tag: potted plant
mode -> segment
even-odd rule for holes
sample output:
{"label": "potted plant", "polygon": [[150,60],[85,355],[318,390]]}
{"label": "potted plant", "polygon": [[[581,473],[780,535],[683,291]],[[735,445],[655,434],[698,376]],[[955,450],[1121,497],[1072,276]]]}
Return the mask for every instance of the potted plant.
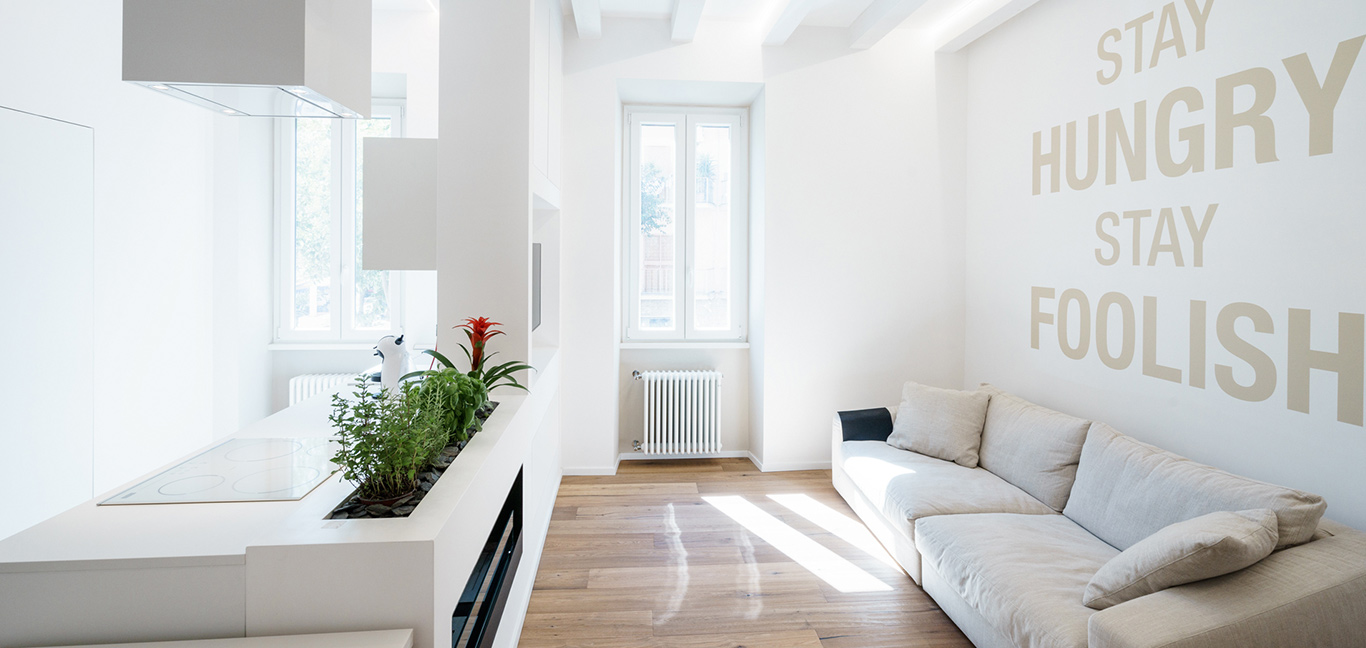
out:
{"label": "potted plant", "polygon": [[[512,361],[497,365],[493,365],[488,362],[498,352],[486,353],[486,344],[494,337],[505,333],[495,327],[503,324],[491,321],[486,316],[477,318],[467,318],[465,322],[454,327],[464,329],[471,346],[460,345],[470,363],[471,368],[466,375],[479,380],[489,391],[501,386],[508,386],[528,391],[526,387],[520,384],[513,375],[518,371],[535,369],[531,365],[518,361]],[[434,350],[428,350],[423,352],[431,355],[447,369],[455,370],[455,364],[442,354]]]}
{"label": "potted plant", "polygon": [[376,399],[367,389],[366,379],[358,378],[352,398],[337,394],[333,396],[333,411],[330,417],[340,448],[332,459],[343,471],[343,477],[358,486],[357,496],[364,503],[391,503],[411,495],[418,486],[419,476],[444,449],[449,435],[444,426],[442,405],[437,401],[445,395],[436,390],[423,391],[418,384],[404,384],[396,393],[384,389]]}
{"label": "potted plant", "polygon": [[420,397],[420,402],[434,410],[433,414],[447,435],[443,445],[450,445],[468,440],[470,429],[477,430],[482,425],[476,415],[488,400],[488,390],[481,380],[448,367],[439,369],[417,372],[404,377],[421,376],[422,380],[416,384]]}

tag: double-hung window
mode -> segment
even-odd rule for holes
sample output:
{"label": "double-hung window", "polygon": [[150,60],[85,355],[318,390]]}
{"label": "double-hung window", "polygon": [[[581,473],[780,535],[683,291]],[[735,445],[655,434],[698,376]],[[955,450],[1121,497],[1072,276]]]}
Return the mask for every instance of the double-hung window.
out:
{"label": "double-hung window", "polygon": [[649,107],[627,107],[627,138],[625,245],[625,341],[745,341],[746,335],[748,264],[748,146],[743,109],[669,109]]}
{"label": "double-hung window", "polygon": [[402,106],[375,103],[369,120],[309,119],[278,120],[278,260],[277,339],[293,341],[315,340],[372,342],[380,336],[401,332],[401,272],[362,269],[363,144],[365,138],[402,136]]}

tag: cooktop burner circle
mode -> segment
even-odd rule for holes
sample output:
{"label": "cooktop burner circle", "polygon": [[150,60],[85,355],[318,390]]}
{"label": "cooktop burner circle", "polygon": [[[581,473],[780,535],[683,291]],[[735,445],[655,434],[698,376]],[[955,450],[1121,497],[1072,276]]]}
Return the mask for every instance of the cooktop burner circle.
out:
{"label": "cooktop burner circle", "polygon": [[287,456],[296,452],[303,446],[299,441],[291,439],[263,439],[259,442],[255,442],[233,449],[225,454],[224,458],[231,461],[244,462],[262,461]]}
{"label": "cooktop burner circle", "polygon": [[226,479],[220,475],[196,475],[169,482],[156,489],[159,494],[170,496],[183,496],[210,490],[222,484]]}
{"label": "cooktop burner circle", "polygon": [[278,467],[247,475],[237,480],[233,485],[233,490],[240,493],[256,495],[287,492],[309,483],[318,477],[320,473],[317,469],[309,467]]}
{"label": "cooktop burner circle", "polygon": [[337,444],[329,442],[313,446],[306,451],[307,455],[326,458],[329,462],[339,448]]}

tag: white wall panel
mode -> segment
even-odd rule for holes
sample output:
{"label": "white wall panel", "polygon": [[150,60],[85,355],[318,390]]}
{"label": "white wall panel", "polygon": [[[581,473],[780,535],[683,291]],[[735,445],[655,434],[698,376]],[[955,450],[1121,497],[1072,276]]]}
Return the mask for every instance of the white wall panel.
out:
{"label": "white wall panel", "polygon": [[0,338],[8,341],[11,378],[0,392],[0,490],[23,495],[13,499],[11,513],[0,519],[1,539],[90,498],[93,493],[94,410],[93,313],[93,142],[91,128],[0,108],[0,272],[6,279]]}

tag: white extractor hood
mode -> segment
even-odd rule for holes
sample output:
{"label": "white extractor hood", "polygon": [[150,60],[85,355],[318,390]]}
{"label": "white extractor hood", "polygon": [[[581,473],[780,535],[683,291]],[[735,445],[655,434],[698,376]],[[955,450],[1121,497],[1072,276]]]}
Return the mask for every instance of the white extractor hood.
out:
{"label": "white extractor hood", "polygon": [[369,118],[371,90],[371,0],[124,0],[123,49],[123,80],[229,115],[283,117]]}

